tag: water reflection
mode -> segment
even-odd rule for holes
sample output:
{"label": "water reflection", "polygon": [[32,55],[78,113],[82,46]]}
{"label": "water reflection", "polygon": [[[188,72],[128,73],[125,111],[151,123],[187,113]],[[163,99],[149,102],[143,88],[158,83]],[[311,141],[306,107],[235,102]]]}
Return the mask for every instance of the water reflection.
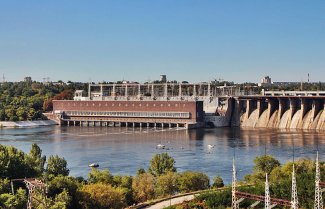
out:
{"label": "water reflection", "polygon": [[[222,176],[227,184],[231,181],[231,163],[235,152],[236,160],[240,178],[251,171],[253,166],[253,160],[257,155],[262,155],[266,152],[273,155],[283,163],[292,159],[293,143],[295,147],[295,154],[297,158],[306,157],[313,158],[318,144],[321,157],[325,156],[320,152],[324,149],[325,141],[324,132],[316,131],[302,131],[267,129],[233,129],[229,128],[184,130],[170,129],[111,127],[57,127],[20,128],[16,129],[0,129],[0,143],[15,146],[24,151],[28,152],[32,143],[37,142],[46,155],[57,154],[66,158],[72,175],[86,177],[89,170],[87,166],[89,162],[98,162],[101,169],[108,168],[112,173],[134,175],[139,167],[147,168],[152,157],[155,153],[167,152],[175,158],[178,171],[191,170],[198,170],[206,173],[211,177],[218,175]],[[156,144],[165,144],[166,150],[156,149]]]}

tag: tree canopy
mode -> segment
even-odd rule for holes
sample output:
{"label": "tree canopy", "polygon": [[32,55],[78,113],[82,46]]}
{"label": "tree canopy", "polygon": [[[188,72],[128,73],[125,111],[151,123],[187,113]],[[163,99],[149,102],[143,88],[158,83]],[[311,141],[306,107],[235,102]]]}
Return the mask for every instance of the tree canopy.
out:
{"label": "tree canopy", "polygon": [[157,154],[152,158],[150,162],[150,166],[149,171],[152,175],[157,176],[164,174],[168,172],[174,172],[176,171],[175,164],[175,160],[166,153],[160,153],[162,154]]}

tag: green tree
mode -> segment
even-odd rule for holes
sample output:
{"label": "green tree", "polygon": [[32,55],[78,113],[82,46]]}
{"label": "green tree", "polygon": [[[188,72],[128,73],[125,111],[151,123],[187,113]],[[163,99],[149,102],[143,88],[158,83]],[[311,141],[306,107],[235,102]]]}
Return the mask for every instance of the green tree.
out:
{"label": "green tree", "polygon": [[49,209],[68,209],[71,203],[71,197],[68,192],[64,189],[61,193],[55,196],[54,200],[51,201],[51,205],[50,205]]}
{"label": "green tree", "polygon": [[106,170],[101,171],[95,168],[92,168],[90,173],[88,175],[88,182],[91,183],[98,183],[113,184],[113,177],[110,173],[109,170],[105,169]]}
{"label": "green tree", "polygon": [[149,173],[144,173],[137,176],[135,177],[132,183],[132,187],[135,200],[138,202],[143,202],[145,201],[153,198],[155,194],[155,179],[153,175]]}
{"label": "green tree", "polygon": [[133,178],[132,176],[127,176],[115,175],[113,178],[113,185],[117,187],[121,187],[130,189],[132,188],[132,184]]}
{"label": "green tree", "polygon": [[141,168],[140,167],[137,171],[136,175],[139,176],[141,174],[146,173],[145,169]]}
{"label": "green tree", "polygon": [[224,187],[224,183],[222,178],[220,176],[216,176],[214,179],[214,182],[212,186],[214,188],[219,188]]}
{"label": "green tree", "polygon": [[126,205],[125,199],[124,197],[123,190],[119,188],[113,188],[111,185],[107,184],[99,183],[95,183],[97,184],[92,184],[83,186],[82,189],[80,189],[78,193],[79,201],[81,208],[86,209],[94,209],[92,208],[101,209],[106,209],[108,208],[113,209],[117,209],[124,208]]}
{"label": "green tree", "polygon": [[49,157],[47,165],[47,172],[49,176],[56,176],[61,175],[65,176],[69,175],[69,170],[67,167],[67,161],[63,158],[62,158],[57,155],[53,156],[53,155]]}
{"label": "green tree", "polygon": [[176,172],[175,164],[175,160],[166,153],[160,153],[162,154],[157,154],[152,158],[150,162],[150,166],[149,171],[152,175],[157,176],[164,174],[168,172]]}
{"label": "green tree", "polygon": [[178,179],[179,175],[177,173],[173,172],[168,172],[165,174],[161,175],[157,178],[156,191],[157,196],[161,196],[162,197],[175,194],[178,190]]}
{"label": "green tree", "polygon": [[48,195],[53,198],[54,198],[65,191],[69,194],[70,198],[69,204],[69,208],[78,208],[77,191],[81,184],[76,178],[69,176],[56,176],[48,182]]}
{"label": "green tree", "polygon": [[268,155],[262,155],[264,156],[259,156],[254,159],[254,165],[255,163],[254,170],[255,171],[260,171],[266,173],[271,173],[272,170],[277,167],[280,166],[280,162],[273,157],[274,156]]}
{"label": "green tree", "polygon": [[275,170],[280,167],[280,162],[270,155],[265,155],[261,156],[257,156],[254,160],[254,163],[255,165],[252,173],[247,175],[244,177],[247,182],[256,183],[263,183],[265,180],[265,175],[266,173],[270,174],[273,170]]}
{"label": "green tree", "polygon": [[27,113],[25,107],[18,107],[16,111],[16,114],[19,120],[22,121],[27,119]]}
{"label": "green tree", "polygon": [[0,112],[0,121],[5,121],[6,119],[6,114],[4,109],[2,108],[4,107],[1,107]]}
{"label": "green tree", "polygon": [[195,191],[207,189],[209,188],[209,177],[205,174],[200,172],[186,171],[182,173],[181,172],[179,179],[178,179],[180,191],[185,192]]}
{"label": "green tree", "polygon": [[0,194],[0,208],[1,208],[20,209],[25,208],[27,203],[27,195],[25,190],[20,188],[16,191],[16,193],[15,195],[8,193],[6,193]]}
{"label": "green tree", "polygon": [[8,146],[0,145],[0,178],[7,178],[11,179],[16,178],[21,178],[30,177],[31,175],[30,171],[32,170],[31,166],[29,166],[26,162],[26,154],[23,152],[11,146]]}
{"label": "green tree", "polygon": [[43,173],[44,169],[44,166],[46,161],[46,157],[44,154],[42,157],[42,151],[39,146],[35,143],[33,143],[30,150],[29,154],[27,156],[27,164],[31,166],[33,169],[32,173],[36,176],[34,177],[39,176]]}
{"label": "green tree", "polygon": [[125,199],[128,205],[132,205],[134,202],[132,186],[133,178],[132,176],[127,176],[115,175],[113,178],[113,185],[114,187],[118,187],[122,189],[123,193],[124,193]]}
{"label": "green tree", "polygon": [[7,193],[11,192],[10,181],[9,179],[5,178],[1,179],[0,177],[0,194]]}

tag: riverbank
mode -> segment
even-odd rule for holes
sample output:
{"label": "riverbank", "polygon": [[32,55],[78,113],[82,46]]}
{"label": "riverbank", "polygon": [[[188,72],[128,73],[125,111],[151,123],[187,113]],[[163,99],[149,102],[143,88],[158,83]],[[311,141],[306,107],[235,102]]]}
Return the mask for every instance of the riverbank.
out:
{"label": "riverbank", "polygon": [[50,120],[39,120],[35,121],[15,121],[17,122],[11,121],[0,121],[0,128],[4,127],[8,128],[12,128],[29,127],[46,126],[58,125],[59,124],[54,121]]}

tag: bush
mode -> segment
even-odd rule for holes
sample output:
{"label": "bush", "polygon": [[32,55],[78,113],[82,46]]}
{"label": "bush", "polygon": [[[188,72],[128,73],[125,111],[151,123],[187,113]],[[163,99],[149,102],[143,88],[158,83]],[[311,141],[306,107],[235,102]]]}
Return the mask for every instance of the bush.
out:
{"label": "bush", "polygon": [[178,181],[179,183],[179,187],[180,191],[184,192],[188,192],[207,189],[209,188],[209,178],[206,174],[199,172],[187,171],[182,173],[181,173]]}

